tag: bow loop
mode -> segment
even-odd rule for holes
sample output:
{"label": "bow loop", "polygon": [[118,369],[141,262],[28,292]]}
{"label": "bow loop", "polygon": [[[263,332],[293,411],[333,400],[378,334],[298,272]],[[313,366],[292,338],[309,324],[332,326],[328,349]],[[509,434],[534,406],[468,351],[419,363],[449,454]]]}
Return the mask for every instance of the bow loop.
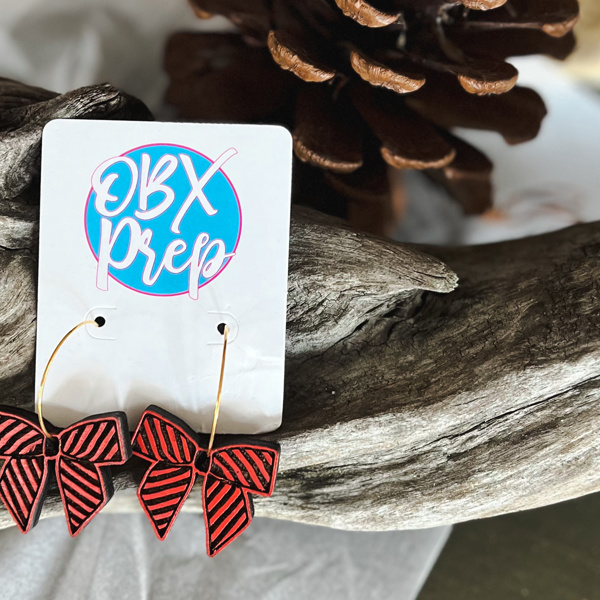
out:
{"label": "bow loop", "polygon": [[83,419],[61,431],[58,436],[60,448],[59,455],[81,461],[92,463],[97,466],[107,466],[121,464],[131,457],[131,448],[128,440],[129,434],[125,414],[118,412],[106,413]]}

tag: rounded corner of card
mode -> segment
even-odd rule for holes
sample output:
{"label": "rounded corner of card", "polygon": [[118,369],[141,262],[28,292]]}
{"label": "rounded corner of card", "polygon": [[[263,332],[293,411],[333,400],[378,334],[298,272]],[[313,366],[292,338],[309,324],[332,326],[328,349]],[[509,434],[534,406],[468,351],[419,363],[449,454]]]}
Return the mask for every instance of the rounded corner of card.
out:
{"label": "rounded corner of card", "polygon": [[281,426],[283,422],[283,418],[282,413],[279,413],[271,420],[270,425],[270,431],[274,431],[278,430]]}
{"label": "rounded corner of card", "polygon": [[286,145],[289,149],[291,154],[291,152],[293,141],[292,134],[286,127],[279,125],[272,125],[268,127],[270,127],[273,131],[277,140]]}
{"label": "rounded corner of card", "polygon": [[42,138],[45,139],[48,137],[53,135],[56,130],[60,130],[64,125],[64,123],[69,121],[69,119],[53,119],[46,124],[43,128],[42,133]]}

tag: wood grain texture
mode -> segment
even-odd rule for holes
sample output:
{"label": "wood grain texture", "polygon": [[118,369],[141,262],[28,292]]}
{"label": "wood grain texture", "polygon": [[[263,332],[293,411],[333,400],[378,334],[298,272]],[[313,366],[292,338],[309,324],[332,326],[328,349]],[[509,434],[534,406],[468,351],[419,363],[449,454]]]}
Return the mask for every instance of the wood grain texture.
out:
{"label": "wood grain texture", "polygon": [[[453,294],[454,276],[442,264],[401,245],[355,233],[303,211],[295,214],[292,231],[285,410],[282,429],[265,437],[282,443],[281,470],[273,498],[256,503],[256,514],[347,529],[392,529],[428,527],[545,505],[600,489],[600,454],[595,438],[600,415],[600,369],[597,271],[600,267],[600,224],[583,225],[536,238],[481,247],[447,250],[429,248],[459,275],[461,284]],[[3,267],[2,314],[14,315],[3,328],[0,353],[13,376],[0,381],[4,398],[32,399],[32,375],[34,286],[20,287],[31,278],[35,265],[29,253],[3,251]],[[139,509],[133,489],[139,480],[141,466],[133,466],[116,474],[117,488],[128,492],[116,495],[109,510]],[[186,510],[201,510],[200,490],[193,491]],[[45,515],[62,511],[60,505],[49,501]],[[10,524],[4,512],[0,524]],[[12,290],[21,289],[18,301]]]}
{"label": "wood grain texture", "polygon": [[[586,224],[539,237],[474,248],[420,250],[354,231],[308,210],[296,210],[292,217],[285,400],[283,426],[265,438],[281,443],[281,468],[274,496],[256,502],[256,514],[347,529],[378,530],[427,527],[541,506],[600,489],[600,449],[595,437],[600,419],[600,319],[597,308],[600,261],[600,224]],[[36,261],[35,212],[15,201],[0,200],[0,236],[0,395],[2,402],[32,408]],[[134,493],[144,466],[134,461],[115,471],[117,495],[109,505],[111,511],[141,510]],[[44,517],[63,512],[57,496],[48,498]],[[194,490],[185,508],[200,511],[201,489]],[[3,157],[4,170],[14,168],[18,155],[10,152]],[[0,527],[12,524],[6,512],[0,511]]]}
{"label": "wood grain texture", "polygon": [[[419,528],[450,523],[546,505],[600,489],[599,456],[596,432],[600,411],[597,400],[600,387],[598,341],[600,318],[597,313],[600,224],[590,224],[535,238],[487,246],[451,250],[427,249],[442,258],[460,276],[459,290],[447,295],[425,293],[417,310],[409,317],[401,310],[373,320],[325,354],[288,370],[285,426],[279,435],[283,456],[296,455],[300,466],[282,473],[272,505],[258,508],[266,514],[333,526],[361,529]],[[315,390],[301,386],[308,377],[318,384]]]}
{"label": "wood grain texture", "polygon": [[[2,111],[0,122],[0,198],[10,200],[19,198],[34,201],[39,197],[39,159],[43,127],[52,119],[67,118],[86,119],[126,119],[149,120],[153,117],[143,103],[107,84],[85,87],[60,95],[37,88],[30,88],[8,79],[0,79],[0,108],[5,108],[8,88],[13,97],[19,93],[23,96],[19,106],[13,99],[12,108]],[[50,98],[43,101],[43,94]],[[26,89],[31,92],[26,95]]]}

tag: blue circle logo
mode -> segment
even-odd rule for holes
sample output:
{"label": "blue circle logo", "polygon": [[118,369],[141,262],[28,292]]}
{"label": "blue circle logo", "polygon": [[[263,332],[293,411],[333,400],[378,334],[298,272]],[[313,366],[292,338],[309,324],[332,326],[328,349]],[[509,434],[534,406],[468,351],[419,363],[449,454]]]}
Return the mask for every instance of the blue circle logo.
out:
{"label": "blue circle logo", "polygon": [[85,213],[85,224],[89,245],[97,261],[96,286],[107,291],[110,278],[135,291],[149,295],[169,296],[187,293],[193,299],[198,299],[198,290],[219,275],[235,255],[240,236],[242,218],[240,204],[234,187],[222,170],[223,165],[238,153],[232,147],[213,160],[190,148],[169,144],[159,144],[141,147],[105,161],[94,171]]}

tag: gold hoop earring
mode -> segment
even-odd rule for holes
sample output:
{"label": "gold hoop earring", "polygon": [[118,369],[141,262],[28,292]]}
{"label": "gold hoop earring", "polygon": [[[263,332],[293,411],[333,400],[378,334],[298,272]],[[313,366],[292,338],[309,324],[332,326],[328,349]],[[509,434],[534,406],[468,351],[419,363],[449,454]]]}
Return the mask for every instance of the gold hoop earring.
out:
{"label": "gold hoop earring", "polygon": [[99,326],[96,321],[85,321],[72,328],[58,343],[46,365],[36,399],[37,414],[10,406],[0,406],[0,458],[5,459],[0,471],[0,499],[21,531],[25,533],[37,524],[47,492],[53,464],[59,491],[63,504],[69,532],[73,536],[77,535],[107,503],[114,493],[110,466],[123,464],[132,456],[126,414],[119,411],[101,414],[85,418],[66,428],[57,428],[43,418],[42,407],[43,393],[49,370],[63,344],[81,327],[92,324]]}
{"label": "gold hoop earring", "polygon": [[254,512],[251,494],[270,496],[273,492],[279,462],[280,446],[273,442],[255,440],[250,437],[229,438],[225,443],[214,443],[221,402],[229,328],[225,325],[219,384],[208,445],[204,445],[199,434],[173,414],[155,405],[149,406],[144,412],[132,439],[133,454],[151,463],[138,488],[138,498],[158,537],[165,539],[198,477],[203,477],[202,492],[208,556],[215,556],[249,527]]}

